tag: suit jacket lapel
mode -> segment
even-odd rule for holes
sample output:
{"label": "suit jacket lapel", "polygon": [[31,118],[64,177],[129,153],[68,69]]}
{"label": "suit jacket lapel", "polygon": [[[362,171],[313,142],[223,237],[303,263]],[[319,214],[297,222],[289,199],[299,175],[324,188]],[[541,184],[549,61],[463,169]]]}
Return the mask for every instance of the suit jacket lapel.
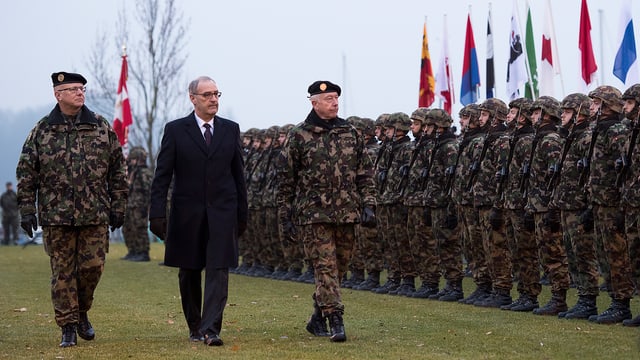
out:
{"label": "suit jacket lapel", "polygon": [[[203,135],[201,131],[198,126],[194,113],[192,112],[190,116],[188,116],[185,124],[186,130],[189,135],[192,139],[200,148],[206,155],[208,151]],[[214,135],[215,137],[215,132]]]}
{"label": "suit jacket lapel", "polygon": [[210,155],[214,153],[219,147],[225,136],[226,130],[227,130],[222,121],[216,116],[214,119],[214,131],[212,139],[211,144],[208,149],[208,154]]}

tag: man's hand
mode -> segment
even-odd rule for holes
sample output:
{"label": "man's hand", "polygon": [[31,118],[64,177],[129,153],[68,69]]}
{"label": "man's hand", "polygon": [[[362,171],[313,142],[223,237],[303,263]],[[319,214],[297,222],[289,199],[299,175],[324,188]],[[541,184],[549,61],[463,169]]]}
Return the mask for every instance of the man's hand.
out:
{"label": "man's hand", "polygon": [[110,228],[112,232],[119,228],[123,226],[124,222],[124,213],[120,212],[112,212],[109,218],[109,222]]}
{"label": "man's hand", "polygon": [[33,230],[36,230],[38,225],[37,224],[37,219],[35,215],[36,214],[28,214],[21,217],[21,227],[25,232],[28,236],[30,238],[34,237],[33,236]]}
{"label": "man's hand", "polygon": [[159,238],[164,241],[166,237],[167,225],[167,223],[166,218],[162,217],[164,218],[153,218],[149,220],[150,222],[150,228],[151,232]]}
{"label": "man's hand", "polygon": [[363,209],[361,216],[361,226],[369,228],[373,228],[377,226],[375,211],[372,207],[366,205]]}
{"label": "man's hand", "polygon": [[291,238],[295,238],[297,234],[297,230],[296,227],[290,219],[289,219],[287,220],[286,220],[282,223],[283,235],[291,239]]}

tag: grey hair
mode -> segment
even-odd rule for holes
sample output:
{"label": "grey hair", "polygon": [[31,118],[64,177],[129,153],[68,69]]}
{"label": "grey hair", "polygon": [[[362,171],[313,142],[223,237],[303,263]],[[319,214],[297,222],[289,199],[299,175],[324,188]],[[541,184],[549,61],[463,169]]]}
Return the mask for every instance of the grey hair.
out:
{"label": "grey hair", "polygon": [[309,98],[310,101],[317,101],[321,100],[319,99],[320,95],[319,97],[320,94],[313,94],[315,95],[310,95]]}
{"label": "grey hair", "polygon": [[191,81],[188,87],[189,93],[191,94],[195,94],[197,90],[197,88],[200,82],[206,81],[210,81],[214,83],[215,85],[216,81],[211,78],[207,76],[201,76]]}

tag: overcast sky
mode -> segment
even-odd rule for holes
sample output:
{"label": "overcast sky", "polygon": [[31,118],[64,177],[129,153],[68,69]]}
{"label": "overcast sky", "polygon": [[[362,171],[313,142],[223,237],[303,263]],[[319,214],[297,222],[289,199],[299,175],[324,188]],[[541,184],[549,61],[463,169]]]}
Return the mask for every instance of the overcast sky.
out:
{"label": "overcast sky", "polygon": [[[459,101],[460,82],[466,18],[471,3],[471,14],[482,84],[480,102],[484,96],[487,15],[490,1],[492,10],[497,96],[506,101],[506,71],[513,0],[443,1],[326,0],[322,1],[279,0],[265,1],[185,1],[176,1],[190,25],[187,48],[188,58],[185,70],[188,80],[206,74],[216,79],[222,93],[220,114],[239,122],[243,130],[252,127],[265,128],[274,124],[296,123],[304,119],[310,108],[306,95],[308,85],[318,79],[330,80],[343,86],[341,116],[356,115],[376,118],[380,113],[402,111],[410,114],[417,107],[422,28],[426,17],[432,65],[436,72],[442,51],[443,17],[447,16],[448,37],[456,97]],[[135,12],[133,1],[45,0],[6,1],[0,16],[0,36],[3,52],[0,58],[0,109],[16,111],[31,107],[53,105],[50,74],[60,70],[81,72],[88,80],[87,88],[92,89],[92,75],[87,70],[87,60],[99,33],[113,30],[119,9],[125,6]],[[578,35],[580,0],[551,0],[563,79],[557,78],[557,98],[579,90]],[[623,90],[628,88],[612,75],[621,0],[588,0],[596,60],[605,82]],[[546,0],[531,0],[536,52],[539,60]],[[640,39],[640,4],[634,1],[633,16],[636,40]],[[527,2],[520,0],[518,4],[520,23],[524,35]],[[117,60],[111,65],[115,79],[121,68]],[[458,103],[453,106],[456,114],[460,107]]]}

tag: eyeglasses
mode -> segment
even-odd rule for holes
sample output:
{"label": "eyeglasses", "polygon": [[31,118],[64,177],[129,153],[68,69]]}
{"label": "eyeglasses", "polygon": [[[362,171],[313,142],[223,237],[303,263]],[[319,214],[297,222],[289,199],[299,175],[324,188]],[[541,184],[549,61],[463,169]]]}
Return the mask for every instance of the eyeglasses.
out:
{"label": "eyeglasses", "polygon": [[199,93],[192,93],[193,95],[197,95],[201,96],[206,99],[210,99],[215,96],[216,98],[220,98],[222,96],[222,92],[218,91],[214,92],[208,92],[197,94]]}
{"label": "eyeglasses", "polygon": [[84,93],[86,92],[86,87],[82,86],[80,87],[73,87],[62,89],[58,89],[57,91],[61,92],[68,91],[72,93],[77,93],[78,91],[82,91],[80,92]]}

